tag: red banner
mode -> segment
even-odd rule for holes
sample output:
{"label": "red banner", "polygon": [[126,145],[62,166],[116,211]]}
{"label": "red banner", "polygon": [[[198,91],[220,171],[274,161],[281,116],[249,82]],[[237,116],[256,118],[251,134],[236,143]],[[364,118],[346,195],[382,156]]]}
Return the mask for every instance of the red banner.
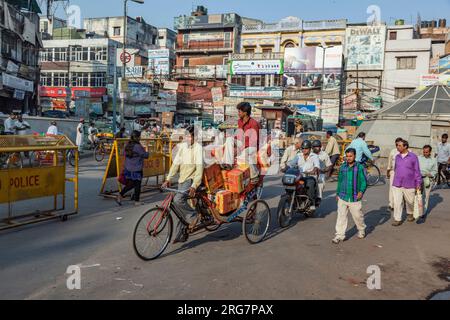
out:
{"label": "red banner", "polygon": [[[100,98],[107,94],[107,89],[103,87],[98,88],[86,87],[71,87],[72,94],[72,98],[81,96],[91,98]],[[64,98],[66,97],[66,91],[69,89],[65,87],[53,87],[39,86],[39,93],[41,97]]]}

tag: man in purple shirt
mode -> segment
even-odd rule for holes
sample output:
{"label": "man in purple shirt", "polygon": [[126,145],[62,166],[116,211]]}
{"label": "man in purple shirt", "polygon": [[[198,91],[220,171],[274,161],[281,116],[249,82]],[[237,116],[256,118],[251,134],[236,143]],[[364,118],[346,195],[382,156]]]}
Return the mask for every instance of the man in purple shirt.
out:
{"label": "man in purple shirt", "polygon": [[418,157],[413,153],[409,151],[409,143],[403,140],[397,143],[397,149],[399,152],[395,159],[395,175],[393,183],[394,209],[394,221],[393,226],[399,226],[403,224],[402,216],[403,210],[403,201],[405,201],[408,216],[407,220],[411,222],[415,221],[413,214],[414,212],[414,202],[416,193],[420,191],[422,179]]}

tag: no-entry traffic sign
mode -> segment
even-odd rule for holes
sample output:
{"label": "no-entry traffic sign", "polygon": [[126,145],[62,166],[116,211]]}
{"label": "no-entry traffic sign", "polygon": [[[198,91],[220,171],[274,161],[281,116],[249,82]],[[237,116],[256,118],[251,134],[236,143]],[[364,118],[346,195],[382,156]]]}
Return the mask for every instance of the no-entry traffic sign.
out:
{"label": "no-entry traffic sign", "polygon": [[129,63],[131,60],[131,54],[127,52],[123,52],[120,57],[122,63]]}

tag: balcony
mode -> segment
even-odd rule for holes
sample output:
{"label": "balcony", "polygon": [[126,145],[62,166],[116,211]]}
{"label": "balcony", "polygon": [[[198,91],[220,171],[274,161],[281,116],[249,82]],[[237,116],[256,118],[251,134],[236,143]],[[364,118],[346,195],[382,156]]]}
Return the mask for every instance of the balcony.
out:
{"label": "balcony", "polygon": [[193,41],[178,43],[176,47],[177,52],[206,52],[204,51],[211,52],[220,52],[233,51],[233,45],[232,41],[218,40],[208,40],[206,41]]}
{"label": "balcony", "polygon": [[306,31],[320,30],[341,29],[346,29],[347,27],[347,20],[345,19],[341,19],[339,20],[329,20],[311,21],[307,21],[303,22],[303,30]]}
{"label": "balcony", "polygon": [[302,21],[300,20],[298,21],[283,21],[276,23],[253,24],[251,25],[244,25],[242,31],[243,34],[260,33],[280,32],[285,31],[302,31]]}

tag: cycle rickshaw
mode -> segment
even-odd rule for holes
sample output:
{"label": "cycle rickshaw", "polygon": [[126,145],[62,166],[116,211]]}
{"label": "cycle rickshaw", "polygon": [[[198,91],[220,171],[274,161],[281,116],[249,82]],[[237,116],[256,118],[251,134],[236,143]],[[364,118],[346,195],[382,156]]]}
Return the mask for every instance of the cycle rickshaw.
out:
{"label": "cycle rickshaw", "polygon": [[173,217],[171,213],[177,218],[181,220],[184,225],[188,227],[189,234],[194,234],[200,231],[205,230],[212,232],[216,231],[223,225],[237,222],[242,224],[242,229],[247,241],[251,244],[257,244],[263,241],[267,234],[270,226],[271,216],[271,212],[267,202],[261,199],[264,177],[261,176],[258,184],[253,188],[243,193],[241,207],[225,216],[219,214],[215,208],[214,195],[208,194],[206,189],[203,185],[198,189],[196,194],[193,198],[197,214],[195,221],[191,224],[187,223],[173,201],[175,194],[181,192],[174,189],[168,189],[162,190],[170,193],[161,205],[147,211],[139,220],[135,228],[133,236],[133,244],[136,254],[143,260],[148,261],[157,259],[166,249],[171,241],[173,232]]}

